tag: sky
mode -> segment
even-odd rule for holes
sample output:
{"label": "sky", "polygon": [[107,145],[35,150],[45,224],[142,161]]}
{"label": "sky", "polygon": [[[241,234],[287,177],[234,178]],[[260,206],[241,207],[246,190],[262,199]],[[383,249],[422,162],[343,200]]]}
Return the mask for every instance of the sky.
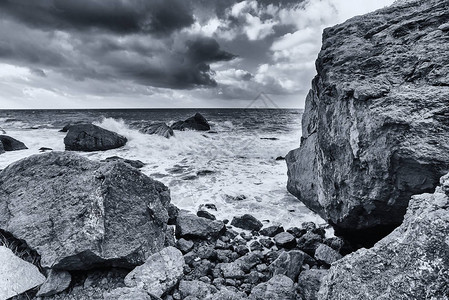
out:
{"label": "sky", "polygon": [[348,19],[392,4],[392,0],[141,0],[0,0],[0,109],[73,108],[122,108],[247,107],[261,92],[269,97],[273,106],[285,108],[302,108],[312,79],[316,73],[314,62],[321,46],[321,33],[324,28],[343,22]]}

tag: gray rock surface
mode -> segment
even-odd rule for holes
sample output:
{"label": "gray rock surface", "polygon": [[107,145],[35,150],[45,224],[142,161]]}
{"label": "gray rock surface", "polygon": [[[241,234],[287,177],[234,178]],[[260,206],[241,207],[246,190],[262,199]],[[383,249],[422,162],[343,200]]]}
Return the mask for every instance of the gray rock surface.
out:
{"label": "gray rock surface", "polygon": [[45,276],[41,274],[36,266],[23,260],[18,257],[9,249],[3,246],[0,246],[0,299],[6,299],[20,294],[42,284],[45,280]]}
{"label": "gray rock surface", "polygon": [[288,190],[314,211],[330,222],[337,229],[337,233],[349,237],[359,233],[358,238],[366,237],[376,241],[401,223],[411,196],[425,192],[433,192],[440,177],[449,171],[449,88],[449,46],[447,33],[437,28],[448,21],[447,10],[448,1],[431,0],[427,1],[405,1],[363,16],[358,16],[334,27],[325,29],[323,35],[323,46],[316,63],[318,74],[307,97],[302,123],[302,139],[300,148],[292,151],[286,157],[288,168]]}
{"label": "gray rock surface", "polygon": [[342,258],[342,255],[327,245],[323,244],[320,244],[317,248],[315,252],[315,259],[328,265],[330,265],[336,261]]}
{"label": "gray rock surface", "polygon": [[70,273],[66,271],[50,270],[46,280],[40,287],[38,292],[36,296],[40,297],[49,296],[59,293],[63,291],[68,288],[71,282],[72,278]]}
{"label": "gray rock surface", "polygon": [[270,270],[273,275],[279,275],[277,274],[285,275],[295,282],[301,270],[304,261],[305,253],[299,250],[292,250],[290,251],[285,251],[280,254],[278,258],[271,263],[269,267]]}
{"label": "gray rock surface", "polygon": [[99,266],[118,266],[129,268],[144,263],[147,257],[163,248],[168,217],[167,210],[170,201],[169,190],[161,183],[153,180],[134,168],[122,162],[100,163],[91,161],[72,152],[50,152],[44,154],[34,155],[14,163],[0,172],[0,228],[10,233],[16,238],[26,241],[29,247],[37,251],[41,257],[42,267],[69,270],[88,269]]}
{"label": "gray rock surface", "polygon": [[253,288],[250,295],[248,299],[253,300],[264,300],[268,299],[273,300],[296,300],[296,295],[294,287],[294,283],[291,279],[284,275],[276,275],[266,282],[260,284]]}
{"label": "gray rock surface", "polygon": [[176,220],[176,233],[178,237],[193,238],[206,239],[217,236],[225,230],[225,224],[221,221],[215,220],[211,220],[204,218],[199,217],[187,212],[180,212]]}
{"label": "gray rock surface", "polygon": [[149,257],[143,265],[137,267],[125,277],[125,283],[127,287],[142,289],[158,297],[160,297],[176,285],[182,276],[185,263],[184,258],[180,250],[173,247],[167,247]]}
{"label": "gray rock surface", "polygon": [[100,151],[118,148],[124,146],[128,140],[124,137],[114,132],[107,130],[95,125],[91,124],[77,124],[75,125],[71,125],[68,129],[68,133],[64,139],[65,149],[75,151]]}
{"label": "gray rock surface", "polygon": [[441,179],[441,185],[434,194],[425,194],[413,196],[402,224],[389,235],[380,241],[372,249],[361,249],[345,257],[333,264],[320,289],[319,299],[443,299],[447,299],[449,294],[449,245],[448,241],[449,231],[449,174]]}
{"label": "gray rock surface", "polygon": [[295,247],[297,242],[296,241],[295,237],[291,234],[287,232],[281,232],[274,236],[274,241],[278,247],[285,248],[291,248]]}
{"label": "gray rock surface", "polygon": [[4,135],[0,135],[0,154],[4,153],[6,151],[14,151],[28,149],[25,144],[9,136]]}
{"label": "gray rock surface", "polygon": [[165,138],[169,138],[174,135],[173,129],[165,124],[166,123],[154,123],[156,124],[151,124],[144,127],[145,128],[140,129],[140,132],[147,134],[153,134],[165,137]]}
{"label": "gray rock surface", "polygon": [[304,300],[317,300],[318,292],[320,288],[323,277],[328,273],[328,270],[318,269],[309,269],[311,270],[306,270],[301,273],[298,278],[298,284],[297,288],[299,299]]}

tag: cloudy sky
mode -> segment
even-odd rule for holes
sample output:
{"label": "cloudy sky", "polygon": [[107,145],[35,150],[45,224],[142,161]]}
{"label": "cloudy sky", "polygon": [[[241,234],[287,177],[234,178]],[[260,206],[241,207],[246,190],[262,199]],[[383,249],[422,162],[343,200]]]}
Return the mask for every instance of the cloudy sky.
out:
{"label": "cloudy sky", "polygon": [[390,5],[394,0],[138,0],[0,0],[0,108],[72,108],[169,107],[244,107],[261,92],[267,93],[278,107],[303,107],[305,97],[315,72],[314,62],[321,45],[321,33],[324,28],[342,22],[348,18]]}

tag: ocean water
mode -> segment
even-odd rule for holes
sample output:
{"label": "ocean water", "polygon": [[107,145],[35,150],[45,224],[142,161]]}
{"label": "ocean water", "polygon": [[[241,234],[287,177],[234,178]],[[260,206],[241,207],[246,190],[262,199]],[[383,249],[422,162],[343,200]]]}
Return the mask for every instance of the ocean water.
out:
{"label": "ocean water", "polygon": [[[139,109],[137,110],[26,110],[18,111],[6,110],[0,111],[0,126],[11,136],[25,143],[29,149],[20,151],[6,152],[0,156],[0,170],[11,163],[30,155],[39,153],[39,148],[47,147],[57,151],[64,151],[63,139],[66,134],[58,131],[67,123],[80,121],[91,122],[106,129],[114,131],[128,138],[128,143],[122,148],[98,152],[78,152],[89,159],[99,160],[116,155],[127,159],[140,160],[146,164],[142,172],[162,182],[170,188],[172,202],[180,208],[196,212],[201,205],[211,203],[216,204],[217,210],[213,212],[218,218],[231,220],[233,216],[249,213],[261,220],[266,225],[281,224],[285,227],[297,226],[306,221],[312,221],[321,224],[325,223],[320,217],[309,210],[286,190],[287,168],[284,160],[275,161],[277,156],[284,156],[299,145],[302,110],[285,109]],[[155,135],[141,134],[136,128],[142,123],[163,122],[168,124],[191,117],[197,112],[202,113],[211,125],[211,132],[175,131],[175,136],[169,139]]]}

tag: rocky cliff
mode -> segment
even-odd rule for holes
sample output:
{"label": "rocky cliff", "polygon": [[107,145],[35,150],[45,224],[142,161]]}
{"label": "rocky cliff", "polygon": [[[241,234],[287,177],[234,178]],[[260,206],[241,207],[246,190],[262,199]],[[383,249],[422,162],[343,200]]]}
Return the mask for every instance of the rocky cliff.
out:
{"label": "rocky cliff", "polygon": [[440,177],[449,171],[449,85],[449,1],[416,1],[398,1],[392,6],[366,15],[353,18],[342,24],[324,30],[322,48],[316,63],[318,74],[312,82],[312,88],[308,94],[302,124],[302,139],[300,148],[290,152],[286,158],[288,166],[288,190],[335,227],[337,233],[350,237],[365,237],[368,244],[379,239],[401,223],[411,196],[415,194],[434,191]]}
{"label": "rocky cliff", "polygon": [[441,181],[441,185],[434,194],[424,194],[412,197],[402,225],[370,249],[362,249],[345,257],[339,261],[333,264],[320,289],[319,300],[332,299],[449,299],[449,246],[448,242],[449,230],[449,176],[444,176]]}

